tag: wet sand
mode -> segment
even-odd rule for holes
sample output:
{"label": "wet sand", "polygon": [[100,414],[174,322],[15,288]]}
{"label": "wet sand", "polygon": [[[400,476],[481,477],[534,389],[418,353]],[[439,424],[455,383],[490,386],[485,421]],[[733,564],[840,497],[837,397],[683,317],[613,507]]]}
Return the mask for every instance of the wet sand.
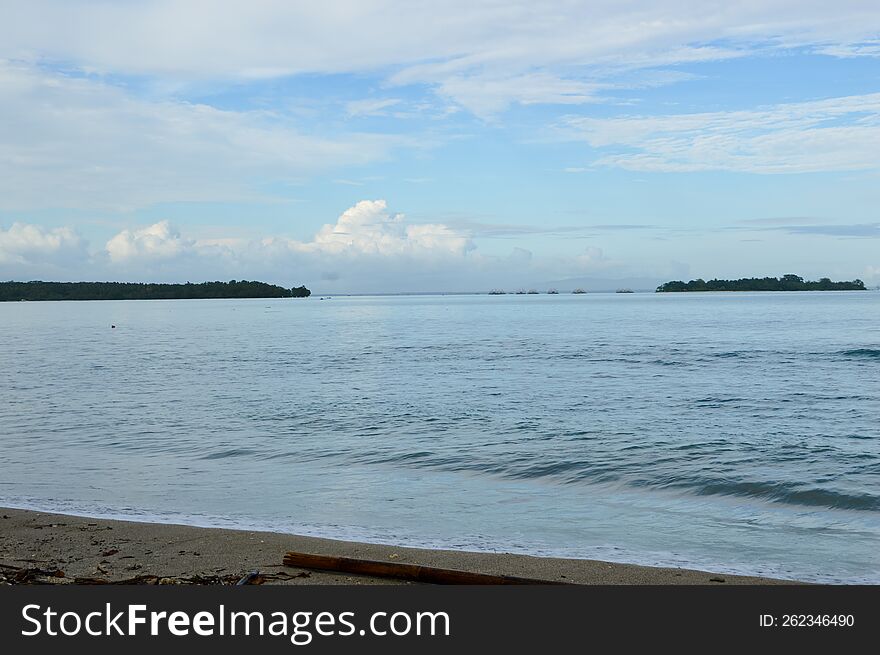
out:
{"label": "wet sand", "polygon": [[0,584],[20,583],[129,582],[149,584],[233,584],[254,570],[260,572],[264,584],[408,584],[399,580],[301,569],[283,566],[282,559],[286,551],[415,564],[489,574],[523,577],[558,583],[642,585],[693,584],[724,585],[751,584],[793,584],[787,581],[674,568],[651,567],[580,559],[551,558],[502,553],[488,553],[397,547],[286,534],[87,518],[25,510],[0,508]]}

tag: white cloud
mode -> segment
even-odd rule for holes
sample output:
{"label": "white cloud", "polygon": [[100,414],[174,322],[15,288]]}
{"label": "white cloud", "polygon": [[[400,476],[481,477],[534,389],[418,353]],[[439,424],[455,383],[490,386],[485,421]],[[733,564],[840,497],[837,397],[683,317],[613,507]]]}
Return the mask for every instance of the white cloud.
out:
{"label": "white cloud", "polygon": [[393,256],[401,255],[416,256],[447,255],[462,256],[475,247],[467,236],[441,224],[406,224],[403,214],[390,214],[384,200],[364,200],[345,211],[334,224],[324,225],[315,236],[314,241],[306,243],[289,242],[291,249],[332,254]]}
{"label": "white cloud", "polygon": [[138,230],[124,230],[109,240],[106,245],[106,250],[112,262],[124,262],[134,259],[166,259],[175,257],[193,249],[195,242],[182,238],[179,232],[166,221],[161,221],[146,228]]}
{"label": "white cloud", "polygon": [[65,227],[49,229],[16,222],[7,229],[0,228],[0,264],[28,264],[35,261],[47,263],[69,259],[82,259],[85,254],[85,243],[71,228]]}
{"label": "white cloud", "polygon": [[595,93],[599,85],[559,77],[545,73],[530,73],[520,75],[490,76],[482,74],[466,76],[452,76],[439,83],[439,93],[453,100],[478,116],[489,118],[505,109],[514,102],[525,105],[542,103],[559,104],[583,104],[597,101]]}
{"label": "white cloud", "polygon": [[821,47],[818,51],[822,54],[842,58],[865,57],[880,57],[880,39],[863,43],[841,44],[834,44]]}
{"label": "white cloud", "polygon": [[366,99],[348,102],[346,105],[346,110],[349,116],[382,116],[387,115],[387,109],[401,103],[400,99],[390,98],[384,99]]}
{"label": "white cloud", "polygon": [[[283,0],[206,0],[109,3],[102,0],[31,0],[25,3],[7,3],[0,11],[0,57],[57,61],[104,73],[157,76],[185,83],[205,79],[251,79],[310,73],[393,72],[394,80],[429,83],[461,104],[485,112],[516,102],[581,102],[590,97],[591,83],[623,68],[648,68],[737,56],[757,50],[806,47],[837,56],[873,55],[880,26],[880,11],[875,0],[842,0],[834,4],[821,0],[707,0],[698,4],[687,0],[616,1],[450,0],[441,4],[400,0],[337,0],[331,3],[294,3]],[[537,83],[534,91],[524,91],[516,81]]]}
{"label": "white cloud", "polygon": [[129,268],[159,264],[166,269],[170,260],[191,259],[208,268],[222,262],[222,268],[232,264],[259,268],[280,267],[294,262],[300,265],[336,268],[347,268],[355,261],[380,267],[390,262],[415,267],[442,262],[452,263],[463,260],[475,247],[468,235],[442,224],[408,224],[403,215],[390,213],[384,200],[363,200],[342,213],[334,224],[325,224],[309,242],[276,236],[255,240],[218,237],[207,239],[186,238],[166,220],[143,228],[124,230],[111,238],[105,246],[105,253],[112,263]]}
{"label": "white cloud", "polygon": [[18,223],[7,231],[0,231],[0,276],[15,279],[31,278],[71,280],[170,281],[217,279],[261,279],[287,285],[305,284],[325,292],[460,291],[540,285],[542,281],[590,272],[619,271],[622,264],[608,259],[599,248],[588,247],[571,256],[542,257],[516,246],[506,255],[479,254],[467,231],[441,223],[409,223],[402,214],[390,212],[384,200],[362,200],[342,213],[335,222],[324,225],[310,240],[302,241],[281,236],[250,239],[213,235],[208,239],[182,233],[167,221],[133,229],[124,229],[110,238],[104,246],[88,253],[87,244],[68,228],[47,229]]}
{"label": "white cloud", "polygon": [[405,142],[399,137],[351,133],[325,138],[302,134],[288,116],[266,111],[234,111],[176,101],[151,101],[134,98],[119,87],[91,79],[73,77],[0,61],[0,208],[11,209],[50,207],[121,208],[139,207],[159,202],[251,200],[262,197],[256,183],[288,182],[341,165],[360,165],[383,158],[392,146]]}
{"label": "white cloud", "polygon": [[589,271],[605,268],[613,267],[619,264],[608,259],[601,248],[593,247],[588,247],[574,258],[579,268]]}
{"label": "white cloud", "polygon": [[760,173],[795,173],[842,170],[877,169],[880,165],[876,154],[880,151],[880,93],[780,105],[752,110],[657,116],[635,116],[605,119],[570,117],[564,123],[563,132],[573,138],[582,139],[595,148],[617,151],[603,156],[595,163],[601,166],[616,166],[632,170],[669,172],[719,170]]}

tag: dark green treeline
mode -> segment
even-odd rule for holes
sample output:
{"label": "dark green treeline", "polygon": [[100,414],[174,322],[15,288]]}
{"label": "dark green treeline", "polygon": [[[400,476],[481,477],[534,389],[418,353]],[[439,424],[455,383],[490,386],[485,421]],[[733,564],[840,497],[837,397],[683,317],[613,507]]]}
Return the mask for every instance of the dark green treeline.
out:
{"label": "dark green treeline", "polygon": [[70,283],[37,281],[25,282],[0,282],[0,301],[90,300],[134,300],[179,299],[246,298],[272,298],[307,297],[312,293],[304,285],[290,289],[257,281],[233,280],[227,282],[215,282],[171,284],[103,282],[76,282]]}

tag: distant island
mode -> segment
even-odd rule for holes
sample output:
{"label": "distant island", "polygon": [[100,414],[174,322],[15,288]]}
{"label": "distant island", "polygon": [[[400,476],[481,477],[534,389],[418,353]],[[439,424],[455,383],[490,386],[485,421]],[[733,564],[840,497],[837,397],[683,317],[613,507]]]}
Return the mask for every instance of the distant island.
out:
{"label": "distant island", "polygon": [[173,284],[102,282],[75,282],[71,283],[35,281],[25,282],[0,282],[0,301],[50,301],[73,300],[132,300],[187,299],[250,298],[299,298],[311,296],[310,290],[303,286],[290,289],[257,281],[232,280],[228,282],[214,282]]}
{"label": "distant island", "polygon": [[671,281],[657,287],[656,292],[697,292],[720,291],[823,291],[846,290],[866,290],[864,282],[860,280],[834,282],[826,277],[816,281],[806,281],[800,276],[790,274],[777,278],[773,277],[757,278],[743,278],[735,280],[714,279],[707,281],[702,279],[692,280],[688,282],[678,281]]}

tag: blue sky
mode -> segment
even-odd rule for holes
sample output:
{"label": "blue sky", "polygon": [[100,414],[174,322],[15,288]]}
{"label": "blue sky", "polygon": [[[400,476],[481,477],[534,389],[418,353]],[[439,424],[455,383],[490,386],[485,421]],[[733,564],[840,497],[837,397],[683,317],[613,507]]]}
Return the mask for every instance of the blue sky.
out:
{"label": "blue sky", "polygon": [[799,274],[880,282],[880,6],[875,2],[456,2],[332,2],[328,3],[165,1],[114,2],[92,1],[8,3],[0,7],[0,279],[188,280],[254,278],[290,285],[303,283],[321,293],[468,290],[553,286],[613,287],[622,280],[646,285],[672,278]]}

